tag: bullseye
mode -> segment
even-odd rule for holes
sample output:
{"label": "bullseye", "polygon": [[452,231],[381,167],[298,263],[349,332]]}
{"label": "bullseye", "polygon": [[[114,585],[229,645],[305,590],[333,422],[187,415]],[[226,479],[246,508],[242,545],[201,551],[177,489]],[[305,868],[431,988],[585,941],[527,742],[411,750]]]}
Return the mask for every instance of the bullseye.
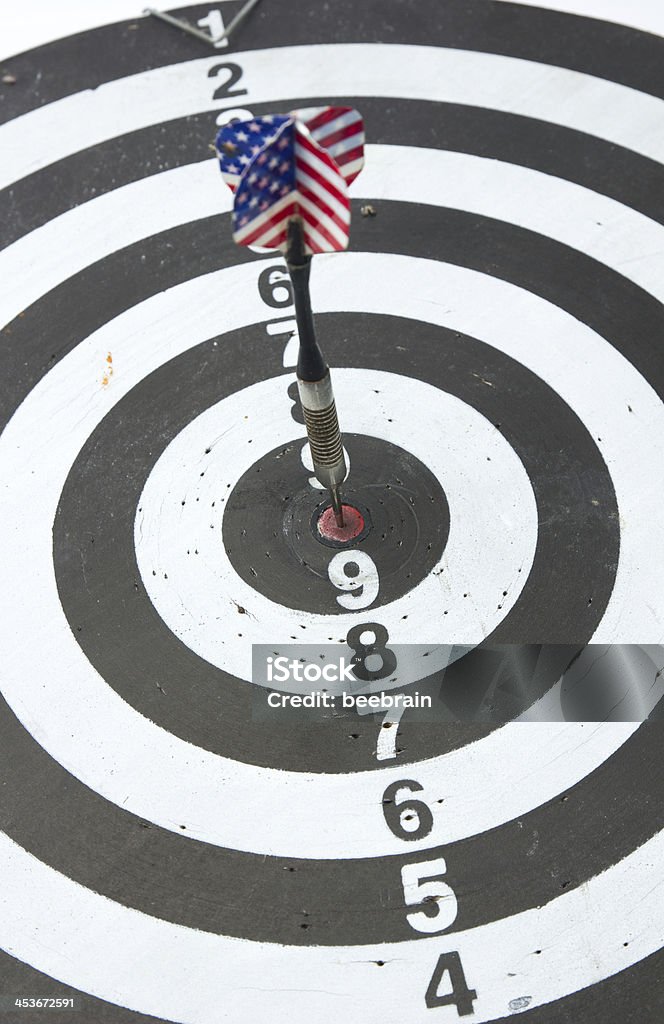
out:
{"label": "bullseye", "polygon": [[371,525],[369,517],[365,517],[357,507],[343,503],[342,507],[343,515],[343,525],[339,526],[336,521],[332,506],[325,507],[321,512],[317,510],[314,517],[315,535],[325,543],[329,543],[338,546],[343,546],[355,541],[367,533]]}

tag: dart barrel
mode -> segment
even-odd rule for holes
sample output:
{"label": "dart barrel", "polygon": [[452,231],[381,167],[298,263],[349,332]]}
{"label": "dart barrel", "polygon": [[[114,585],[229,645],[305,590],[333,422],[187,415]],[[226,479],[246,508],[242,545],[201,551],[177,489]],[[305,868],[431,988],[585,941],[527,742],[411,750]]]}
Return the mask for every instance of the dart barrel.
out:
{"label": "dart barrel", "polygon": [[338,488],[345,478],[347,469],[343,451],[341,436],[333,393],[329,369],[324,377],[317,381],[298,380],[299,395],[308,436],[315,473],[320,483],[331,491]]}

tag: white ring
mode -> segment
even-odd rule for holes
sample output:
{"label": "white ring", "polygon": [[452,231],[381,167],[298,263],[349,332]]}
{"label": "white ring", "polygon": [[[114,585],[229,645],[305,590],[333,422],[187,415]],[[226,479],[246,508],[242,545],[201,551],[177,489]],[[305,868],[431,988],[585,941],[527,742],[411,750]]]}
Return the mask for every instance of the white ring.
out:
{"label": "white ring", "polygon": [[[286,445],[302,432],[291,417],[287,388],[295,376],[290,374],[254,384],[223,399],[190,422],[172,441],[153,467],[138,504],[134,536],[137,559],[144,585],[158,613],[174,634],[200,657],[242,679],[252,680],[251,644],[283,644],[305,624],[300,642],[319,645],[343,638],[361,616],[381,622],[387,628],[391,643],[432,645],[428,661],[413,661],[398,681],[401,686],[445,667],[434,648],[445,645],[475,646],[493,632],[517,601],[532,566],[538,532],[536,501],[524,465],[495,426],[463,401],[421,380],[376,370],[347,370],[336,367],[333,372],[336,400],[343,431],[382,438],[405,449],[430,468],[445,492],[450,510],[450,531],[444,554],[424,580],[398,598],[387,604],[344,614],[319,614],[293,609],[269,599],[239,576],[221,542],[221,517],[229,490],[256,461],[280,445]],[[237,604],[248,610],[238,636]],[[274,528],[281,530],[281,512],[277,507]],[[328,582],[332,607],[338,591]],[[371,291],[375,282],[365,275],[364,286]],[[263,551],[256,551],[255,564],[260,568]],[[302,484],[306,487],[309,474],[302,466]]]}
{"label": "white ring", "polygon": [[[418,181],[417,202],[457,209],[505,221],[556,240],[590,256],[664,301],[660,252],[664,244],[664,226],[620,203],[576,184],[527,168],[471,155],[414,147],[367,145],[365,168],[350,188],[353,198],[371,198],[413,203],[413,180]],[[21,238],[0,253],[0,278],[4,285],[0,300],[0,325],[6,324],[46,292],[112,252],[182,224],[226,212],[231,209],[231,193],[222,184],[216,160],[205,160],[130,183],[64,213]]]}
{"label": "white ring", "polygon": [[[311,96],[397,98],[459,104],[497,110],[552,123],[607,140],[661,162],[664,158],[664,140],[661,129],[664,114],[664,102],[659,98],[604,79],[565,68],[501,55],[425,45],[355,43],[293,46],[233,53],[233,61],[243,69],[242,87],[248,89],[239,102],[244,109],[258,103],[273,103],[275,111]],[[212,97],[217,82],[207,74],[221,60],[218,54],[135,74],[68,96],[22,115],[0,127],[0,149],[6,154],[0,188],[72,154],[145,127],[207,111],[213,112],[236,102],[215,103]]]}
{"label": "white ring", "polygon": [[655,899],[664,851],[663,831],[619,862],[573,890],[544,905],[464,931],[396,943],[346,946],[293,946],[226,937],[173,924],[119,904],[84,888],[31,856],[6,837],[0,836],[0,944],[15,956],[48,975],[95,996],[156,1017],[188,1024],[218,1024],[221,1008],[230,1020],[264,1021],[266,991],[269,995],[270,1024],[337,1024],[340,1012],[365,1024],[380,1024],[397,1019],[413,1024],[431,1024],[432,1017],[423,1000],[439,955],[452,949],[460,954],[468,985],[477,991],[473,1020],[480,1023],[510,1015],[509,1002],[528,993],[531,1009],[596,983],[639,962],[661,946],[663,901]]}

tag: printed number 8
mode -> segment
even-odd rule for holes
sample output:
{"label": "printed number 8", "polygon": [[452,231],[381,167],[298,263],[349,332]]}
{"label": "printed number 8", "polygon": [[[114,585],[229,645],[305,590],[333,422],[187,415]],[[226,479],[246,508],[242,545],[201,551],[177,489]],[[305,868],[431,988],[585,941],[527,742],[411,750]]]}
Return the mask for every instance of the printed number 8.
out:
{"label": "printed number 8", "polygon": [[[385,646],[390,638],[387,629],[378,623],[366,623],[352,627],[349,631],[347,637],[347,643],[355,653],[352,659],[353,671],[356,678],[367,681],[382,679],[390,675],[396,669],[397,661],[395,653]],[[370,657],[380,658],[381,663],[379,668],[371,668],[366,663]],[[367,641],[367,634],[373,639]]]}

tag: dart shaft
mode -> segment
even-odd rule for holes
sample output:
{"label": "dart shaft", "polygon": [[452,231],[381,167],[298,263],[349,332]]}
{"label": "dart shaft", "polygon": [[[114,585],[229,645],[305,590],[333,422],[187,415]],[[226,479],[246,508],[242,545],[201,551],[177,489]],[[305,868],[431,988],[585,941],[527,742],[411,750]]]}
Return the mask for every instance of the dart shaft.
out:
{"label": "dart shaft", "polygon": [[287,263],[293,287],[294,302],[300,342],[297,367],[298,388],[316,477],[331,493],[333,507],[338,525],[343,525],[343,514],[339,487],[345,478],[347,470],[329,370],[315,336],[309,293],[309,281],[311,257],[304,254],[301,224],[295,219],[289,227],[289,246]]}
{"label": "dart shaft", "polygon": [[322,380],[329,371],[321,350],[316,338],[310,299],[309,283],[311,264],[311,256],[304,254],[301,226],[293,220],[289,226],[289,246],[287,264],[293,288],[293,296],[299,340],[297,371],[298,379],[313,382]]}

